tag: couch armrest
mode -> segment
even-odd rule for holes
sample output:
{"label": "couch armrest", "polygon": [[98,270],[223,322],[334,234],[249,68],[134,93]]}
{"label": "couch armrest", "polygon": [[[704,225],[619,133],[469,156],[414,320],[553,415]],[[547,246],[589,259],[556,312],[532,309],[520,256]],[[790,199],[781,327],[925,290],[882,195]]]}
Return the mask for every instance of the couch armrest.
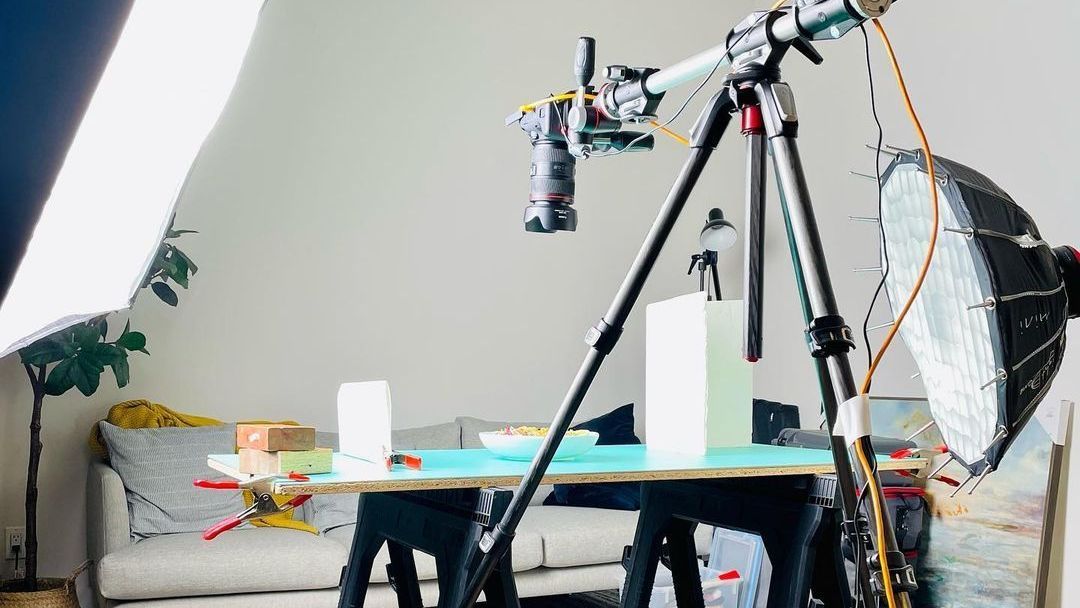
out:
{"label": "couch armrest", "polygon": [[88,557],[96,563],[104,556],[130,544],[130,528],[125,489],[118,473],[105,463],[98,461],[92,461],[88,471],[86,504],[87,520],[87,547]]}

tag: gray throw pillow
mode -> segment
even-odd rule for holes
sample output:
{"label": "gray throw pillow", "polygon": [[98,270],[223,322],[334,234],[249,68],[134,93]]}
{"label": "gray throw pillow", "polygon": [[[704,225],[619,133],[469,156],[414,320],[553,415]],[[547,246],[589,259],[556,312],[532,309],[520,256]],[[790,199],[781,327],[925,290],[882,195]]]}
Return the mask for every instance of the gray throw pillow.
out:
{"label": "gray throw pillow", "polygon": [[240,491],[212,490],[194,487],[192,481],[198,478],[222,478],[221,474],[207,466],[206,461],[208,454],[227,454],[235,452],[235,424],[208,427],[126,429],[101,421],[99,427],[108,447],[111,467],[119,474],[126,490],[132,538],[138,540],[162,534],[198,532],[245,509]]}

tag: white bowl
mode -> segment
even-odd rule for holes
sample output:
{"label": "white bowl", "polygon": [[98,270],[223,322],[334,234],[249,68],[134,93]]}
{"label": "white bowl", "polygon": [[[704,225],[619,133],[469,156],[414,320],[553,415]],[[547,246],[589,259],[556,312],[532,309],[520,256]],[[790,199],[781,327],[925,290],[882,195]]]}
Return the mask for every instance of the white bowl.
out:
{"label": "white bowl", "polygon": [[[508,435],[498,431],[479,433],[479,438],[486,448],[497,456],[512,460],[532,460],[542,444],[544,437],[538,436],[514,435]],[[588,430],[585,434],[564,436],[553,459],[560,460],[572,458],[582,455],[593,447],[599,439],[599,434]]]}

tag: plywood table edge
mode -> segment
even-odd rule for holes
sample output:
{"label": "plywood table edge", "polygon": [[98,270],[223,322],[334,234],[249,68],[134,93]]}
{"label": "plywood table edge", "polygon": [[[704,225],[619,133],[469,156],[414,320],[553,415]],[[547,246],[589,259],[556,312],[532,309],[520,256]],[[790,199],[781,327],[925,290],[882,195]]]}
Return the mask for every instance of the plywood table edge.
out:
{"label": "plywood table edge", "polygon": [[[788,465],[747,467],[724,469],[687,469],[634,472],[550,474],[544,476],[541,483],[545,484],[566,483],[594,483],[662,481],[822,474],[833,473],[836,469],[830,464],[815,465]],[[471,477],[448,479],[410,479],[323,483],[315,482],[279,482],[274,484],[274,493],[287,496],[310,494],[356,493],[475,488],[498,486],[517,486],[522,478],[521,474],[507,476]],[[926,459],[910,458],[901,460],[878,460],[878,470],[918,470],[929,464]],[[208,465],[221,473],[242,479],[246,477],[232,468],[208,458]]]}

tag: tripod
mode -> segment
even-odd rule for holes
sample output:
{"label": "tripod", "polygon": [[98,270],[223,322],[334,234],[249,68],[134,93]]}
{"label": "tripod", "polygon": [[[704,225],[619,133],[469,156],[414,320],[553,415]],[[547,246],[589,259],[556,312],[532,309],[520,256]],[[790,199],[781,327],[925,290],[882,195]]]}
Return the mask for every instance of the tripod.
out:
{"label": "tripod", "polygon": [[[655,262],[712,153],[721,140],[736,110],[741,113],[747,151],[746,218],[745,329],[744,357],[755,361],[761,354],[762,301],[763,285],[762,269],[767,148],[771,150],[785,224],[812,358],[816,368],[823,409],[830,433],[836,424],[838,405],[858,395],[847,353],[854,348],[850,329],[839,314],[796,141],[799,123],[791,88],[781,80],[777,64],[790,45],[781,43],[772,47],[763,60],[734,70],[726,80],[724,88],[712,97],[692,128],[691,151],[605,316],[585,334],[590,348],[556,415],[544,441],[501,520],[480,539],[481,558],[464,594],[465,607],[475,602],[486,579],[511,542],[517,526],[544,473],[606,356],[611,352]],[[886,523],[883,536],[872,539],[859,512],[856,489],[867,482],[861,470],[853,471],[847,445],[841,437],[832,436],[832,449],[847,537],[874,557],[858,564],[858,592],[865,606],[875,606],[874,592],[882,589],[880,561],[886,558],[901,605],[907,605],[907,592],[916,589],[913,572],[899,550],[886,513],[881,514]],[[871,522],[877,517],[874,500],[863,500],[862,507]],[[867,437],[858,438],[864,454],[875,454]],[[878,502],[885,505],[878,482]]]}

